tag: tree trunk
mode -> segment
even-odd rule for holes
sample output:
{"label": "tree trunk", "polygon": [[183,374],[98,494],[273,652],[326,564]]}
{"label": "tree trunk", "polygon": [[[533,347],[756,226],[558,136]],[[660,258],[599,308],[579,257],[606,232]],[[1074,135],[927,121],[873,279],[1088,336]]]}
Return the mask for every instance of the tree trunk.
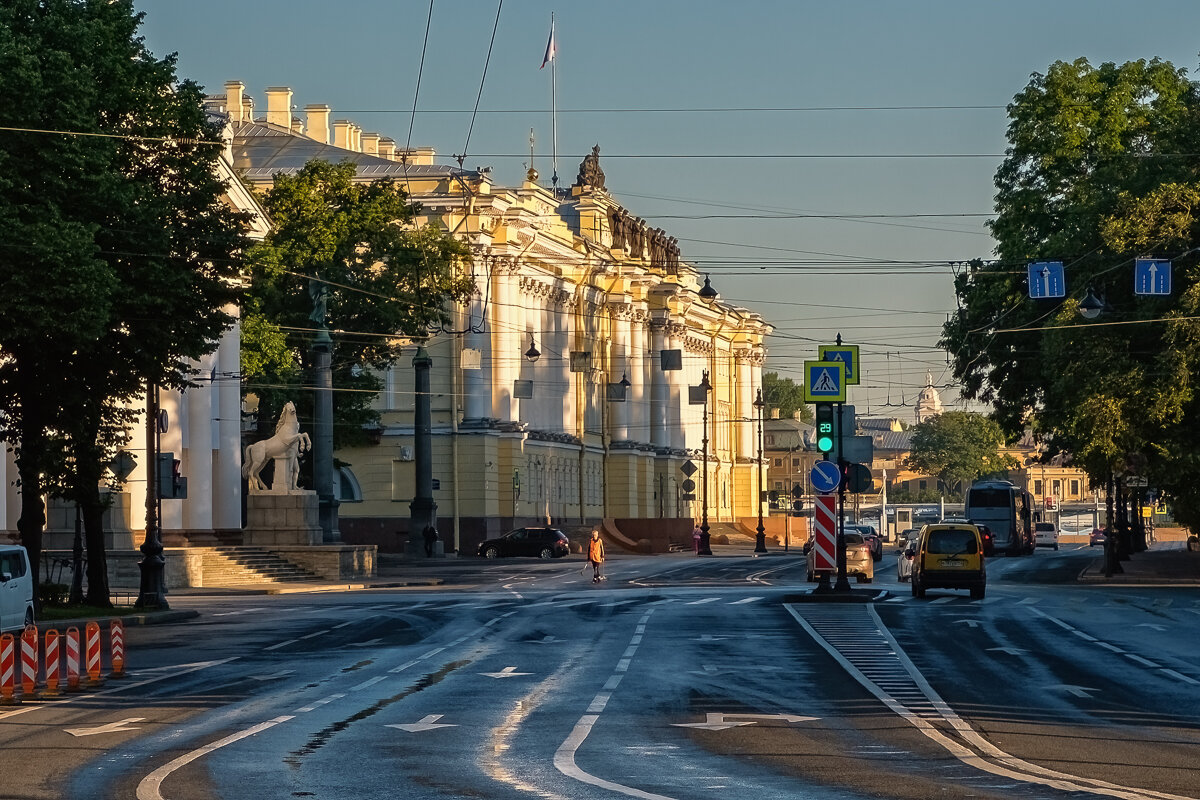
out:
{"label": "tree trunk", "polygon": [[1116,519],[1114,511],[1115,481],[1110,470],[1106,480],[1106,517],[1105,528],[1106,534],[1104,546],[1105,577],[1110,577],[1115,574],[1124,572],[1117,556]]}
{"label": "tree trunk", "polygon": [[86,600],[88,605],[104,608],[111,607],[103,527],[103,518],[104,506],[100,498],[98,480],[85,487],[88,492],[82,505],[85,542],[87,555],[87,585]]}

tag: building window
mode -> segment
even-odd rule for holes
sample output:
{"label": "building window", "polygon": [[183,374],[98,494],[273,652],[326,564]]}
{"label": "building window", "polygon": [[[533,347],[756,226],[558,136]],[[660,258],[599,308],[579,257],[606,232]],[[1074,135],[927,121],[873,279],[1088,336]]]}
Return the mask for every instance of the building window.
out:
{"label": "building window", "polygon": [[774,461],[774,466],[778,468],[783,466],[783,459],[781,458],[775,458]]}
{"label": "building window", "polygon": [[1039,496],[1043,495],[1043,482],[1040,480],[1034,480],[1034,489],[1033,494]]}
{"label": "building window", "polygon": [[1077,480],[1071,480],[1070,485],[1071,496],[1077,499],[1080,495],[1080,482]]}
{"label": "building window", "polygon": [[799,458],[792,458],[792,467],[798,470],[802,462]]}
{"label": "building window", "polygon": [[1052,493],[1054,497],[1060,497],[1062,493],[1061,485],[1061,481],[1055,479],[1052,484],[1053,489]]}
{"label": "building window", "polygon": [[358,481],[349,467],[341,467],[333,471],[333,492],[340,502],[362,502],[362,492]]}
{"label": "building window", "polygon": [[774,485],[775,490],[780,491],[782,491],[783,487],[783,482],[781,481],[776,481],[775,480]]}

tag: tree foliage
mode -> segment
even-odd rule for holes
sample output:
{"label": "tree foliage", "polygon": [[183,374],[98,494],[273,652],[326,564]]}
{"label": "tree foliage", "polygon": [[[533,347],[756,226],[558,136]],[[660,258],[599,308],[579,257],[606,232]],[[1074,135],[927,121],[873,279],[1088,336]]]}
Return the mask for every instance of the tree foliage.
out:
{"label": "tree foliage", "polygon": [[775,372],[768,372],[763,374],[763,398],[767,409],[778,409],[781,418],[791,418],[796,411],[801,411],[800,420],[810,424],[813,420],[813,413],[811,408],[805,404],[803,386],[788,378],[782,378]]}
{"label": "tree foliage", "polygon": [[445,300],[465,298],[475,284],[455,267],[470,254],[467,246],[434,225],[418,228],[411,224],[416,210],[400,186],[389,180],[357,181],[355,164],[312,161],[294,175],[279,174],[261,199],[274,225],[270,235],[250,252],[251,282],[242,331],[244,389],[259,397],[259,426],[268,431],[284,402],[293,400],[303,420],[311,420],[312,392],[304,390],[311,366],[309,346],[317,328],[310,287],[325,286],[329,328],[333,328],[334,438],[337,447],[362,442],[364,427],[379,421],[371,403],[382,385],[376,373],[394,364],[408,340],[421,337],[448,321]]}
{"label": "tree foliage", "polygon": [[929,475],[935,475],[948,494],[962,496],[970,482],[974,479],[1003,472],[1011,467],[1019,466],[1013,458],[1001,452],[1005,442],[1004,435],[999,425],[991,419],[978,413],[959,411],[948,411],[914,426],[908,464],[911,468]]}
{"label": "tree foliage", "polygon": [[[1160,59],[1094,66],[1081,59],[1053,64],[1045,74],[1036,74],[1009,106],[1008,153],[996,176],[996,217],[990,222],[999,261],[973,264],[955,279],[961,310],[944,327],[942,343],[951,354],[966,395],[992,403],[995,418],[1011,436],[1030,425],[1053,453],[1066,451],[1096,484],[1136,469],[1176,492],[1196,491],[1194,453],[1198,443],[1187,418],[1195,419],[1198,364],[1195,285],[1200,276],[1196,219],[1200,189],[1200,92],[1181,70]],[[1174,258],[1176,293],[1168,298],[1134,295],[1133,260],[1139,256]],[[1064,261],[1068,296],[1058,301],[1029,299],[1026,264],[1040,260]],[[1079,304],[1089,289],[1107,300],[1109,310],[1094,323],[1079,316]]]}
{"label": "tree foliage", "polygon": [[0,268],[6,296],[0,310],[0,433],[16,450],[21,488],[21,536],[37,565],[45,514],[42,496],[46,490],[81,503],[89,549],[91,601],[107,605],[99,488],[106,462],[125,439],[129,403],[144,393],[146,384],[185,386],[190,360],[208,352],[230,319],[221,309],[235,299],[236,253],[244,246],[242,218],[222,204],[224,185],[215,169],[221,152],[219,132],[206,119],[200,87],[176,80],[174,58],[155,59],[137,34],[142,19],[129,0],[2,0],[0,6],[0,124],[8,128],[0,138]]}

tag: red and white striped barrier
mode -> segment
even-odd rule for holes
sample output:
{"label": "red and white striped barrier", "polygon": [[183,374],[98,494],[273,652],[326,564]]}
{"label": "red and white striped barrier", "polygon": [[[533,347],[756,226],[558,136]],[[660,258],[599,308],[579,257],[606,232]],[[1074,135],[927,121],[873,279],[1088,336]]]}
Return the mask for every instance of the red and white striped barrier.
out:
{"label": "red and white striped barrier", "polygon": [[16,677],[15,666],[15,641],[12,635],[7,633],[0,636],[0,704],[12,704],[16,702],[14,698]]}
{"label": "red and white striped barrier", "polygon": [[819,495],[814,504],[814,544],[809,557],[813,559],[814,570],[825,571],[837,570],[836,529],[836,509],[837,497],[833,495]]}
{"label": "red and white striped barrier", "polygon": [[109,677],[116,678],[121,678],[125,676],[125,654],[123,622],[119,619],[111,619],[110,624],[110,661],[112,668]]}
{"label": "red and white striped barrier", "polygon": [[66,634],[65,658],[67,677],[67,692],[80,692],[80,641],[78,627],[68,627]]}
{"label": "red and white striped barrier", "polygon": [[24,696],[32,697],[35,693],[39,668],[38,632],[35,626],[27,626],[21,636],[22,690]]}
{"label": "red and white striped barrier", "polygon": [[51,629],[45,633],[44,639],[45,667],[45,688],[44,695],[48,697],[54,697],[59,695],[59,688],[61,673],[59,642],[60,637],[57,630]]}
{"label": "red and white striped barrier", "polygon": [[89,685],[95,687],[102,683],[101,672],[100,627],[95,621],[88,621],[85,626],[86,648],[86,669],[89,679]]}

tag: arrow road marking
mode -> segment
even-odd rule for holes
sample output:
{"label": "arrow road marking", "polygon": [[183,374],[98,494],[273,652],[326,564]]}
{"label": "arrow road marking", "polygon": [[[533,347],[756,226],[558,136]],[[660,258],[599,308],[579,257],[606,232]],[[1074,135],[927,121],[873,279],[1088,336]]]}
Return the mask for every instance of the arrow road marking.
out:
{"label": "arrow road marking", "polygon": [[1095,692],[1100,690],[1095,688],[1072,685],[1056,685],[1049,688],[1065,691],[1077,697],[1090,698],[1089,692]]}
{"label": "arrow road marking", "polygon": [[294,674],[295,670],[281,670],[275,673],[262,675],[249,676],[254,680],[265,682],[285,677]]}
{"label": "arrow road marking", "polygon": [[76,737],[80,737],[101,734],[125,731],[135,731],[139,729],[130,726],[131,724],[143,721],[146,718],[128,718],[120,721],[92,728],[81,728],[63,729],[68,733]]}
{"label": "arrow road marking", "polygon": [[498,679],[529,675],[533,673],[523,672],[514,672],[517,668],[514,666],[509,666],[504,668],[499,672],[482,672],[478,674],[491,677]]}
{"label": "arrow road marking", "polygon": [[444,715],[440,714],[431,714],[426,716],[416,723],[398,724],[391,724],[384,726],[391,728],[402,730],[408,732],[422,732],[445,727],[458,727],[454,724],[440,723],[436,722],[441,719]]}
{"label": "arrow road marking", "polygon": [[[708,712],[704,722],[694,723],[673,723],[674,726],[718,731],[741,726],[751,725],[764,720],[778,720],[790,723],[796,723],[820,719],[815,717],[785,714],[733,714]],[[735,719],[740,719],[746,721],[731,721]]]}

